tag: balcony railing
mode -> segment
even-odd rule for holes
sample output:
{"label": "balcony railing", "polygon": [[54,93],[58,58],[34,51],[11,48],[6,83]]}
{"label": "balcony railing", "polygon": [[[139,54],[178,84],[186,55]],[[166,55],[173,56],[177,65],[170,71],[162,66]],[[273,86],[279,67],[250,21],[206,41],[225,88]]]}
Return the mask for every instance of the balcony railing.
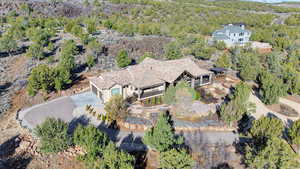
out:
{"label": "balcony railing", "polygon": [[164,91],[160,90],[155,90],[153,91],[145,92],[141,94],[140,99],[145,99],[150,97],[159,95],[163,94]]}

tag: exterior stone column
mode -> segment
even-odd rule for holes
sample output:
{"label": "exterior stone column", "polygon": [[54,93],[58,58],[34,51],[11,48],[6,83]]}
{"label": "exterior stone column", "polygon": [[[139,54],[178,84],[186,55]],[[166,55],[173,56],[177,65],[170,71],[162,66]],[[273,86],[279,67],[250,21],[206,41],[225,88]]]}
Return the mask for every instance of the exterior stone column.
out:
{"label": "exterior stone column", "polygon": [[200,78],[200,87],[203,83],[203,74]]}
{"label": "exterior stone column", "polygon": [[191,87],[194,88],[195,88],[195,79],[193,77],[191,80]]}

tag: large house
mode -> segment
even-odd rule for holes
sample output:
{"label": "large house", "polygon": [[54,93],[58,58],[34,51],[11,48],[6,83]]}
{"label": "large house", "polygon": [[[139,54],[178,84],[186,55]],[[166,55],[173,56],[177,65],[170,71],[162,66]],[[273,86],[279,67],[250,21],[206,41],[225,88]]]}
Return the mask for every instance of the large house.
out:
{"label": "large house", "polygon": [[154,59],[150,58],[146,58],[144,61],[137,65],[130,66],[124,69],[120,70],[102,73],[100,76],[91,78],[90,81],[90,87],[92,92],[105,102],[106,102],[114,95],[122,95],[124,99],[130,97],[135,96],[139,100],[155,97],[163,95],[165,91],[169,85],[176,85],[177,82],[183,80],[189,83],[193,88],[200,86],[206,85],[211,83],[213,76],[213,72],[201,68],[190,58],[176,59],[178,60],[161,61]]}
{"label": "large house", "polygon": [[226,45],[227,47],[238,46],[244,46],[247,42],[248,44],[251,35],[251,31],[246,29],[244,24],[229,24],[220,29],[215,31],[212,35],[212,39],[215,41],[223,41]]}

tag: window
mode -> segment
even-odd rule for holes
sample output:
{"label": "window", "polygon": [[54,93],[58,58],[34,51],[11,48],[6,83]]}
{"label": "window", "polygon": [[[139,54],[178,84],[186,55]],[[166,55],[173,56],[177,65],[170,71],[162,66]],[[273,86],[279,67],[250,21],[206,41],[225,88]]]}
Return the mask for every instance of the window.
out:
{"label": "window", "polygon": [[240,38],[239,41],[242,42],[243,40],[243,38]]}
{"label": "window", "polygon": [[121,94],[120,89],[121,88],[113,88],[115,89],[111,89],[111,95],[116,95]]}
{"label": "window", "polygon": [[243,36],[244,34],[245,33],[240,33],[239,36]]}

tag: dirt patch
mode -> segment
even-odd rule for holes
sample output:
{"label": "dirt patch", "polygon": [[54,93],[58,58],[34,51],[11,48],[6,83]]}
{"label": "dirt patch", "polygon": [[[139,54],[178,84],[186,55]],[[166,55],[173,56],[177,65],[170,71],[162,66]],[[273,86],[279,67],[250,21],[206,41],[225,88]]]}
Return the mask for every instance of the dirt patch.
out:
{"label": "dirt patch", "polygon": [[290,117],[298,117],[299,114],[298,114],[296,110],[295,110],[291,107],[287,105],[283,104],[275,104],[271,105],[266,106],[271,110],[280,114]]}
{"label": "dirt patch", "polygon": [[300,96],[296,96],[288,95],[289,96],[285,96],[284,98],[298,103],[300,104]]}

